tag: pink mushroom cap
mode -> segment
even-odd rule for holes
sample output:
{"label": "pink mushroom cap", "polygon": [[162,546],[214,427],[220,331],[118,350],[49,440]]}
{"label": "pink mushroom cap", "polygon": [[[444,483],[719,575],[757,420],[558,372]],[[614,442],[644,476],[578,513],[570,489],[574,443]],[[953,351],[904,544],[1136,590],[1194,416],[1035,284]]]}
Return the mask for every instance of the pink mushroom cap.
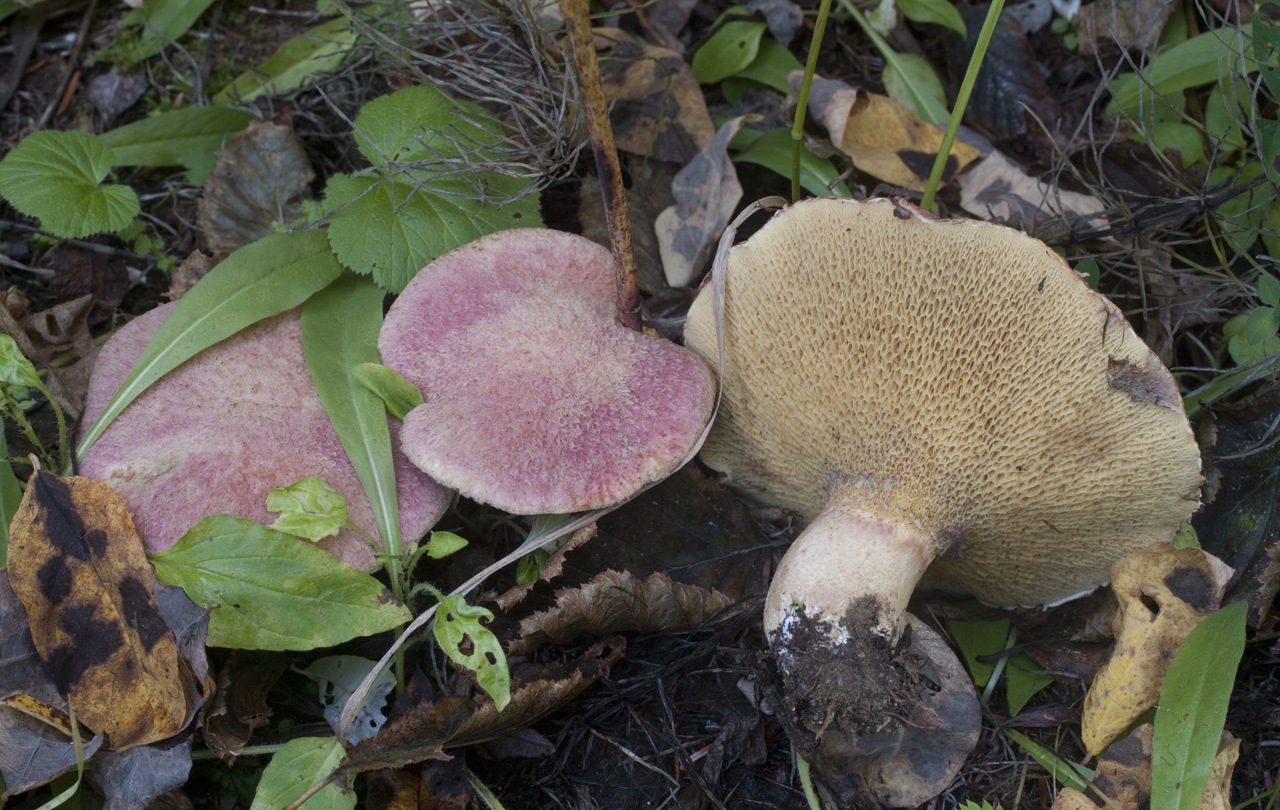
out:
{"label": "pink mushroom cap", "polygon": [[[214,514],[228,514],[269,524],[276,518],[265,509],[268,491],[315,475],[346,498],[349,519],[376,537],[380,536],[373,510],[317,394],[304,358],[298,309],[263,321],[210,348],[170,372],[130,404],[105,431],[80,462],[80,473],[110,484],[129,507],[148,553],[166,550],[202,518]],[[92,374],[82,432],[92,424],[173,308],[168,304],[145,314],[120,329],[102,348]],[[407,540],[422,537],[448,507],[453,494],[414,467],[398,449],[398,422],[390,420],[402,535]],[[368,572],[380,567],[369,541],[349,528],[318,543],[346,563]]]}
{"label": "pink mushroom cap", "polygon": [[384,363],[421,388],[425,401],[407,415],[400,439],[406,455],[431,476],[471,498],[517,514],[566,513],[610,506],[626,499],[648,484],[669,475],[683,462],[710,417],[716,384],[705,361],[684,347],[624,327],[616,311],[612,253],[582,236],[544,229],[515,229],[484,236],[435,260],[418,273],[391,308],[378,341]]}

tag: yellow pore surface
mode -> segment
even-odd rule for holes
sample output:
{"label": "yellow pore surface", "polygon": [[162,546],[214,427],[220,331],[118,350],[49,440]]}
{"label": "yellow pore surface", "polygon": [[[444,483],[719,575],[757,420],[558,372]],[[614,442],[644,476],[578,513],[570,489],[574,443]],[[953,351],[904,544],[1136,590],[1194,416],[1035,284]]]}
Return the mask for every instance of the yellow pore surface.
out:
{"label": "yellow pore surface", "polygon": [[[892,202],[823,199],[804,201],[784,211],[730,254],[727,285],[724,402],[701,457],[753,494],[813,518],[830,498],[873,516],[912,525],[928,536],[963,539],[963,559],[948,557],[932,565],[925,581],[999,604],[1033,604],[1063,599],[1106,581],[1110,564],[1131,549],[1169,538],[1198,504],[1200,457],[1173,380],[1113,304],[1094,292],[1046,245],[1010,229],[981,222],[937,220]],[[710,286],[701,292],[689,314],[685,341],[715,367],[716,345]]]}

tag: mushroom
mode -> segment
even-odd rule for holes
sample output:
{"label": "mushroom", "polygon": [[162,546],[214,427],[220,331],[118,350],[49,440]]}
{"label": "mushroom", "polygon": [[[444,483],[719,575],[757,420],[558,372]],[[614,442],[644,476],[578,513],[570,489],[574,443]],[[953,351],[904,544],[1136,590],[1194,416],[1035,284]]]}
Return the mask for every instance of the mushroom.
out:
{"label": "mushroom", "polygon": [[[924,624],[909,624],[906,607],[918,582],[1006,607],[1066,600],[1107,581],[1109,564],[1130,550],[1170,538],[1199,504],[1200,458],[1175,382],[1113,304],[1095,292],[1047,246],[1012,229],[981,222],[938,219],[904,202],[814,199],[786,208],[727,257],[723,405],[700,456],[751,495],[797,512],[810,522],[781,560],[767,597],[764,622],[784,715],[793,739],[831,789],[848,801],[859,794],[893,806],[917,805],[945,789],[976,741],[977,708],[920,708],[939,696],[938,672],[958,670],[953,654],[940,644],[931,654]],[[718,352],[710,287],[702,289],[687,318],[685,342],[714,365]],[[875,758],[927,740],[935,743],[949,726],[953,752],[930,755],[931,775],[914,766],[930,757],[906,757],[916,772],[896,776]]]}
{"label": "mushroom", "polygon": [[[173,544],[204,516],[223,513],[268,523],[267,492],[315,475],[344,496],[351,521],[378,536],[374,512],[315,390],[304,358],[299,310],[292,310],[254,325],[200,353],[159,380],[129,405],[98,439],[80,462],[80,473],[106,482],[120,494],[131,512],[148,552],[160,552]],[[82,432],[92,424],[173,308],[167,304],[137,318],[115,333],[99,353],[90,382]],[[395,449],[395,468],[402,534],[407,538],[421,538],[447,508],[453,495],[415,468]],[[349,528],[318,543],[340,559],[367,572],[380,567],[369,541]],[[397,423],[392,421],[393,446]]]}
{"label": "mushroom", "polygon": [[709,368],[698,355],[674,344],[625,327],[619,318],[611,252],[583,237],[546,229],[515,229],[487,235],[434,260],[416,275],[388,312],[379,340],[383,362],[423,390],[424,402],[406,416],[400,442],[410,460],[434,478],[469,497],[516,514],[566,513],[601,508],[618,503],[682,465],[705,427],[713,405],[715,385]]}

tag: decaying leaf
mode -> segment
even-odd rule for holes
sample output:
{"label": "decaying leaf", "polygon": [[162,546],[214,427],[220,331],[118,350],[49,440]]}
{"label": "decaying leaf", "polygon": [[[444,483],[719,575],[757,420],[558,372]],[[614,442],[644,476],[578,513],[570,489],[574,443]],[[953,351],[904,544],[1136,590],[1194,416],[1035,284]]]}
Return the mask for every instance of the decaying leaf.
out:
{"label": "decaying leaf", "polygon": [[34,644],[51,677],[85,726],[106,734],[113,748],[123,749],[171,737],[187,725],[198,703],[195,682],[157,605],[154,578],[130,516],[120,499],[103,483],[83,477],[61,478],[40,470],[32,476],[12,526],[9,564],[12,589],[27,610]]}
{"label": "decaying leaf", "polygon": [[[924,189],[943,138],[943,129],[919,118],[908,108],[888,97],[855,89],[839,81],[814,78],[809,101],[809,111],[827,130],[832,144],[847,155],[858,169],[894,186],[917,191]],[[958,140],[952,146],[943,176],[944,183],[979,156],[978,150]]]}
{"label": "decaying leaf", "polygon": [[192,766],[192,734],[186,733],[177,737],[126,751],[106,751],[96,759],[92,777],[107,800],[107,806],[113,808],[154,808],[162,805],[154,801],[164,794],[181,787],[187,782]]}
{"label": "decaying leaf", "polygon": [[1082,738],[1090,755],[1098,755],[1141,714],[1156,703],[1169,663],[1185,638],[1203,618],[1218,609],[1232,569],[1199,548],[1177,548],[1163,542],[1133,552],[1111,566],[1112,588],[1121,605],[1114,621],[1116,644],[1110,659],[1096,677],[1086,697],[1082,720]]}
{"label": "decaying leaf", "polygon": [[[27,315],[19,321],[7,307],[0,307],[0,331],[13,338],[24,355],[35,364],[44,368],[47,384],[65,413],[72,419],[78,418],[83,412],[89,374],[96,351],[88,326],[88,318],[96,300],[89,294],[64,302],[43,311]],[[55,357],[65,352],[73,352],[80,358],[77,362],[61,367],[51,365]]]}
{"label": "decaying leaf", "polygon": [[1176,5],[1172,0],[1099,0],[1099,2],[1082,5],[1076,23],[1081,54],[1092,55],[1098,52],[1098,43],[1104,39],[1111,39],[1123,48],[1144,51],[1155,45]]}
{"label": "decaying leaf", "polygon": [[288,667],[288,662],[282,656],[254,651],[236,650],[218,673],[215,697],[204,714],[202,728],[205,743],[212,752],[225,763],[232,764],[251,738],[253,731],[267,725],[273,712],[267,701],[267,694]]}
{"label": "decaying leaf", "polygon": [[538,582],[547,582],[561,575],[567,553],[576,549],[595,538],[598,533],[597,525],[593,523],[573,533],[563,545],[556,548],[548,557],[537,580],[513,587],[501,595],[495,600],[501,610],[505,612],[520,602]]}
{"label": "decaying leaf", "polygon": [[728,145],[741,126],[743,118],[739,117],[726,122],[707,145],[676,175],[671,187],[677,204],[664,210],[654,223],[665,276],[669,285],[675,287],[689,284],[698,270],[705,264],[720,235],[730,220],[743,192],[734,166],[728,155]]}
{"label": "decaying leaf", "polygon": [[605,571],[579,588],[559,591],[554,608],[533,615],[521,622],[519,639],[509,645],[508,652],[512,655],[528,655],[547,643],[568,643],[581,634],[590,634],[598,637],[627,632],[687,631],[698,627],[732,604],[732,600],[718,592],[675,582],[661,572],[641,580],[626,572]]}
{"label": "decaying leaf", "polygon": [[[663,274],[660,250],[653,223],[664,209],[674,204],[672,185],[678,167],[673,164],[654,160],[634,159],[628,163],[629,184],[626,189],[628,219],[631,225],[637,267],[636,274],[637,286],[644,293],[653,295],[667,289],[667,283]],[[580,201],[578,214],[583,236],[603,245],[609,246],[609,235],[603,200],[603,188],[596,176],[584,177],[580,187]]]}
{"label": "decaying leaf", "polygon": [[297,217],[301,201],[308,196],[308,187],[315,176],[302,143],[289,124],[269,121],[251,121],[246,128],[235,133],[228,144],[217,152],[216,167],[205,182],[204,193],[198,207],[198,222],[207,243],[216,252],[230,252],[272,233],[272,222],[288,223]]}
{"label": "decaying leaf", "polygon": [[1065,221],[1065,227],[1082,227],[1086,229],[1103,229],[1110,225],[1103,214],[1106,205],[1092,196],[1056,188],[1028,174],[999,152],[993,152],[969,169],[960,182],[962,208],[976,216],[1023,230],[1043,238],[1046,223]]}
{"label": "decaying leaf", "polygon": [[[5,799],[42,785],[75,767],[76,759],[73,740],[58,728],[10,705],[10,700],[0,704],[0,776],[4,781],[5,790],[0,799]],[[101,747],[105,740],[105,735],[100,734],[82,741],[85,758],[93,756]],[[51,707],[46,707],[53,712],[59,712]]]}
{"label": "decaying leaf", "polygon": [[600,29],[596,32],[597,46],[604,44],[608,49],[599,54],[602,86],[611,105],[610,113],[617,149],[637,155],[682,164],[688,161],[712,140],[715,130],[702,91],[689,66],[678,53],[639,41],[619,29]]}
{"label": "decaying leaf", "polygon": [[[360,743],[350,750],[338,772],[355,773],[402,766],[434,759],[448,759],[444,749],[466,746],[492,740],[529,725],[566,704],[603,676],[625,651],[625,642],[620,638],[613,638],[594,645],[569,664],[536,668],[525,674],[534,679],[513,687],[509,704],[500,713],[491,699],[478,701],[456,695],[418,704],[389,720],[376,737]],[[513,683],[523,674],[514,672]]]}

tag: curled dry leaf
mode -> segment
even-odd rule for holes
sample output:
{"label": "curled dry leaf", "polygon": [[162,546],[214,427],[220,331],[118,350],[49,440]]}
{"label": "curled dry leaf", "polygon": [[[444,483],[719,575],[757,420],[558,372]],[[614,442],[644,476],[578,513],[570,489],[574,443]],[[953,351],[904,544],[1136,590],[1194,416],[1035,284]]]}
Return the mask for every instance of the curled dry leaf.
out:
{"label": "curled dry leaf", "polygon": [[501,610],[505,613],[521,602],[538,582],[549,582],[553,579],[560,576],[564,566],[566,554],[592,540],[598,535],[597,525],[593,523],[573,533],[565,544],[553,550],[543,565],[540,576],[535,580],[513,587],[501,595],[495,600]]}
{"label": "curled dry leaf", "polygon": [[599,636],[628,632],[687,631],[698,627],[732,604],[732,600],[718,592],[675,582],[664,573],[655,573],[640,581],[628,572],[605,571],[581,587],[558,592],[554,608],[533,615],[521,622],[519,639],[508,646],[510,655],[528,655],[547,643],[565,644],[583,634]]}
{"label": "curled dry leaf", "polygon": [[[855,89],[839,81],[814,78],[809,99],[809,111],[827,130],[832,144],[847,155],[858,169],[888,184],[909,190],[922,191],[927,183],[935,156],[943,141],[942,129],[917,117],[910,109],[888,97]],[[952,146],[942,180],[947,183],[959,171],[979,157],[978,150],[958,139]]]}
{"label": "curled dry leaf", "polygon": [[82,477],[61,478],[40,470],[33,475],[12,524],[9,565],[12,588],[27,611],[34,645],[57,687],[86,727],[106,734],[113,748],[123,749],[171,737],[188,724],[199,702],[196,683],[157,604],[154,577],[129,513],[117,495],[103,483]]}
{"label": "curled dry leaf", "polygon": [[215,697],[206,710],[202,719],[202,729],[205,745],[224,762],[232,765],[256,729],[266,726],[273,712],[267,701],[267,694],[288,667],[287,660],[278,655],[253,651],[236,650],[218,673]]}
{"label": "curled dry leaf", "polygon": [[1112,656],[1094,680],[1085,700],[1081,733],[1088,752],[1096,756],[1157,701],[1167,668],[1179,646],[1201,620],[1219,608],[1231,570],[1225,563],[1197,548],[1178,549],[1167,543],[1159,543],[1132,552],[1111,566],[1112,588],[1121,605],[1114,621],[1116,644]]}

